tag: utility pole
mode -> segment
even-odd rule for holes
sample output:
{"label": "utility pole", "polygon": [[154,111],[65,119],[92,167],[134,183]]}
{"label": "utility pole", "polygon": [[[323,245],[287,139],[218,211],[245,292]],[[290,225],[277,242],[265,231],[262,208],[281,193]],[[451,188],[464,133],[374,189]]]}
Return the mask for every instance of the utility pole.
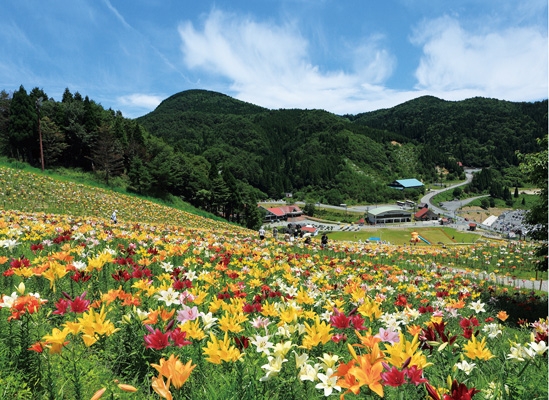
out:
{"label": "utility pole", "polygon": [[39,97],[36,101],[36,107],[38,114],[38,123],[39,143],[40,149],[41,169],[43,173],[44,171],[44,163],[43,146],[41,129],[40,114],[40,109],[42,105],[43,97]]}

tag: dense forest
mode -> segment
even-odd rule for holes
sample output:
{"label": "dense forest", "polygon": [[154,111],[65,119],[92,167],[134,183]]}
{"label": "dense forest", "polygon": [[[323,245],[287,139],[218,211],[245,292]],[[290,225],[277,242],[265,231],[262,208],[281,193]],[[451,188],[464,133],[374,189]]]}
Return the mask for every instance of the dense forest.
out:
{"label": "dense forest", "polygon": [[157,197],[177,196],[196,206],[249,226],[257,224],[257,201],[268,198],[282,199],[289,192],[298,200],[335,204],[376,203],[407,197],[416,198],[420,193],[390,189],[387,185],[395,179],[416,178],[426,183],[463,178],[462,164],[473,167],[490,167],[489,176],[483,174],[468,190],[484,191],[503,196],[512,188],[525,184],[525,176],[519,171],[516,151],[526,154],[538,151],[536,139],[547,136],[547,101],[532,103],[517,103],[481,98],[450,102],[430,97],[419,98],[390,109],[361,114],[340,116],[320,110],[285,109],[271,110],[237,100],[223,94],[201,90],[191,90],[175,94],[162,102],[153,112],[134,120],[126,118],[118,111],[108,110],[87,97],[66,89],[60,102],[49,97],[42,89],[34,88],[29,93],[22,87],[13,93],[0,92],[0,155],[48,169],[63,167],[93,172],[110,184],[123,185],[135,193]]}
{"label": "dense forest", "polygon": [[543,138],[547,133],[547,100],[533,103],[518,103],[478,97],[460,101],[446,101],[430,96],[425,96],[388,109],[380,110],[349,117],[352,121],[362,125],[397,133],[429,147],[433,147],[443,153],[450,154],[460,160],[465,166],[490,167],[500,170],[517,164],[516,150],[522,153],[531,153],[537,151],[536,138]]}

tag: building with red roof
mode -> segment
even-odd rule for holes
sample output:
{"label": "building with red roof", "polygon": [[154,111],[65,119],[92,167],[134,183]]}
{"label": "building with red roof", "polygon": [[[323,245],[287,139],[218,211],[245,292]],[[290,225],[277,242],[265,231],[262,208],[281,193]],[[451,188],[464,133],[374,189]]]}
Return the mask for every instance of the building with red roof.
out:
{"label": "building with red roof", "polygon": [[439,218],[438,214],[437,214],[428,208],[422,208],[414,214],[415,221],[416,220],[421,221],[438,220]]}
{"label": "building with red roof", "polygon": [[288,218],[294,218],[303,215],[303,211],[297,206],[293,205],[289,205],[285,206],[274,207],[268,208],[263,206],[259,206],[266,210],[265,221],[282,220],[288,220]]}

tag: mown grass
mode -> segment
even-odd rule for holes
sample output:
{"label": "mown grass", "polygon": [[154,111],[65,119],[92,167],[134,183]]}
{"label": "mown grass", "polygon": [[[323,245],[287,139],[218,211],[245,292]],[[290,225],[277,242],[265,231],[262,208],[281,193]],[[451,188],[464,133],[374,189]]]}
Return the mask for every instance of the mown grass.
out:
{"label": "mown grass", "polygon": [[[472,244],[482,238],[477,234],[463,231],[452,228],[444,227],[409,227],[407,228],[382,228],[376,229],[369,228],[365,230],[357,231],[340,231],[330,232],[329,236],[335,240],[360,241],[367,241],[372,237],[379,238],[386,242],[397,245],[406,245],[410,243],[411,233],[416,231],[431,244],[435,245],[437,244],[446,245],[460,243]],[[416,245],[423,246],[427,246],[426,242],[421,241]]]}

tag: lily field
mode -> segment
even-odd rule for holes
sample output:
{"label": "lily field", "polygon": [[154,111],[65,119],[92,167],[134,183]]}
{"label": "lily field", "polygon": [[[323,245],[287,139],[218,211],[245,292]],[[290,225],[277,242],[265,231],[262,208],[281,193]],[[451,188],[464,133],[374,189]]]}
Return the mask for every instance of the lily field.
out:
{"label": "lily field", "polygon": [[[0,166],[0,399],[320,399],[326,397],[352,399],[548,399],[547,319],[547,293],[515,285],[501,286],[501,276],[523,276],[532,270],[533,245],[528,242],[484,241],[462,246],[404,246],[331,240],[324,249],[316,237],[311,243],[279,241],[269,236],[261,241],[256,232],[133,197]],[[108,220],[114,209],[118,210],[118,223]]]}

